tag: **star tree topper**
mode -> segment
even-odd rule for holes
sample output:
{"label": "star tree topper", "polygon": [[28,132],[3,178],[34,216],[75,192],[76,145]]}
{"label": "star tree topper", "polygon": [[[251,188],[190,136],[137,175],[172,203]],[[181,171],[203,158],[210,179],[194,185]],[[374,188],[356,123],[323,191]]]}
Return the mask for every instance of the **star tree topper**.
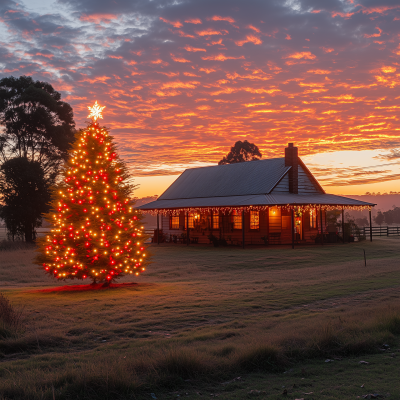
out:
{"label": "star tree topper", "polygon": [[88,118],[92,118],[95,123],[99,118],[103,119],[102,112],[102,111],[105,107],[106,106],[101,107],[97,102],[97,99],[96,101],[92,107],[88,106],[89,111],[90,109],[90,115],[89,113]]}

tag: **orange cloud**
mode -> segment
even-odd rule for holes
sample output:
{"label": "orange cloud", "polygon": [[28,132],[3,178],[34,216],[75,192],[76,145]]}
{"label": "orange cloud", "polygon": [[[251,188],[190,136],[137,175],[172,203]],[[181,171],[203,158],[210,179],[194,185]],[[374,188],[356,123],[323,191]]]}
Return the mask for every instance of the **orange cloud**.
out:
{"label": "orange cloud", "polygon": [[201,83],[196,81],[186,82],[179,81],[175,81],[173,82],[168,82],[163,84],[161,88],[162,89],[167,89],[171,88],[175,89],[180,88],[184,88],[193,89],[197,87],[197,86]]}
{"label": "orange cloud", "polygon": [[392,73],[396,72],[396,68],[391,66],[385,66],[381,67],[382,72],[387,73]]}
{"label": "orange cloud", "polygon": [[206,52],[206,49],[200,48],[195,48],[191,46],[187,45],[183,48],[187,51],[192,52],[197,52],[201,51]]}
{"label": "orange cloud", "polygon": [[316,56],[309,51],[305,51],[307,52],[296,52],[291,54],[284,57],[282,58],[304,59],[307,59],[312,60],[316,58]]}
{"label": "orange cloud", "polygon": [[337,110],[328,110],[321,113],[324,114],[335,114],[341,112]]}
{"label": "orange cloud", "polygon": [[215,69],[207,68],[200,68],[199,71],[206,72],[204,73],[209,74],[213,72],[217,72],[216,71]]}
{"label": "orange cloud", "polygon": [[329,74],[332,72],[328,70],[316,69],[314,70],[309,70],[306,72],[310,73],[323,75],[322,74],[326,75],[324,74]]}
{"label": "orange cloud", "polygon": [[182,30],[174,31],[171,30],[171,32],[176,33],[180,34],[178,35],[182,37],[195,38],[195,36],[188,34],[187,34],[183,31]]}
{"label": "orange cloud", "polygon": [[202,24],[202,21],[198,18],[194,18],[196,19],[191,19],[185,20],[185,23],[198,24]]}
{"label": "orange cloud", "polygon": [[330,53],[334,51],[334,50],[335,49],[331,48],[322,47],[323,51],[326,53]]}
{"label": "orange cloud", "polygon": [[170,54],[171,58],[176,62],[185,63],[189,63],[192,61],[183,58],[181,57],[177,57],[172,54]]}
{"label": "orange cloud", "polygon": [[200,75],[197,75],[193,73],[188,72],[184,72],[183,75],[187,76],[196,77],[200,77]]}
{"label": "orange cloud", "polygon": [[285,39],[287,40],[291,40],[291,36],[288,34],[287,33]]}
{"label": "orange cloud", "polygon": [[226,56],[223,54],[218,54],[218,55],[203,57],[201,58],[204,60],[209,60],[224,61],[230,59],[242,59],[246,58],[244,56],[236,57],[232,57]]}
{"label": "orange cloud", "polygon": [[197,35],[202,36],[223,35],[225,35],[229,33],[229,32],[225,30],[217,31],[210,28],[209,29],[201,31],[196,31]]}
{"label": "orange cloud", "polygon": [[183,24],[181,22],[177,21],[170,21],[162,17],[159,18],[159,19],[166,23],[171,25],[175,27],[175,28],[179,28],[183,26]]}
{"label": "orange cloud", "polygon": [[262,44],[262,42],[257,36],[253,35],[248,35],[247,34],[246,39],[239,41],[235,41],[235,43],[236,45],[241,46],[246,43],[250,43],[249,42],[253,43],[257,45]]}
{"label": "orange cloud", "polygon": [[164,66],[168,66],[169,64],[169,63],[160,59],[156,59],[158,60],[151,61],[151,64],[159,64]]}
{"label": "orange cloud", "polygon": [[395,9],[400,8],[400,5],[396,5],[394,6],[386,6],[368,7],[364,7],[363,5],[362,13],[367,14],[375,13],[379,13],[382,14],[387,12],[387,11]]}
{"label": "orange cloud", "polygon": [[254,107],[264,105],[271,105],[271,103],[269,102],[263,102],[261,103],[248,103],[243,105],[246,107]]}
{"label": "orange cloud", "polygon": [[346,19],[350,18],[350,17],[355,14],[354,13],[350,13],[349,11],[349,13],[337,12],[331,12],[331,14],[332,18],[336,18],[334,17],[339,16]]}
{"label": "orange cloud", "polygon": [[312,10],[311,13],[319,13],[322,11],[320,10]]}
{"label": "orange cloud", "polygon": [[378,33],[369,35],[367,34],[362,35],[366,38],[376,37],[380,37],[382,32],[382,30],[378,27],[374,28],[376,29],[380,32]]}
{"label": "orange cloud", "polygon": [[260,88],[244,87],[246,88],[242,88],[242,90],[252,93],[261,94],[263,93],[272,94],[276,92],[280,92],[281,90],[277,88],[266,89]]}
{"label": "orange cloud", "polygon": [[82,14],[79,19],[82,21],[98,24],[102,22],[109,24],[112,20],[117,19],[117,15],[113,14],[102,14],[98,13],[100,14],[94,14],[90,15]]}
{"label": "orange cloud", "polygon": [[198,106],[197,109],[200,110],[204,111],[206,110],[210,110],[211,108],[210,106],[206,105],[200,105],[202,106]]}
{"label": "orange cloud", "polygon": [[222,44],[222,38],[221,38],[217,41],[211,41],[211,43],[206,44],[208,45],[220,45],[224,46],[224,44]]}
{"label": "orange cloud", "polygon": [[253,30],[258,33],[260,33],[260,30],[252,25],[248,25],[248,28]]}
{"label": "orange cloud", "polygon": [[218,21],[226,21],[232,24],[233,23],[235,23],[235,20],[233,18],[229,17],[225,17],[217,16],[217,15],[210,18],[209,19],[209,20]]}
{"label": "orange cloud", "polygon": [[[34,55],[39,56],[40,56],[51,59],[55,56],[52,54],[47,54],[39,53],[39,52]],[[111,55],[110,57],[112,57]]]}
{"label": "orange cloud", "polygon": [[158,91],[156,91],[155,94],[159,97],[170,97],[179,95],[182,93],[179,91],[174,90],[170,91],[164,92],[160,90]]}

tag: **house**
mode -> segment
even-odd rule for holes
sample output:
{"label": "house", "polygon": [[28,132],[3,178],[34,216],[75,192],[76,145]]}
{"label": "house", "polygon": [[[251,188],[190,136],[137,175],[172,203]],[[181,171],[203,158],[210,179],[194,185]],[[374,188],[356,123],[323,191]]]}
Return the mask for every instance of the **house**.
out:
{"label": "house", "polygon": [[[336,237],[335,227],[327,226],[326,210],[340,209],[343,217],[345,209],[371,209],[375,204],[326,193],[313,175],[298,156],[298,148],[289,143],[284,157],[232,164],[189,169],[185,170],[169,188],[155,201],[138,207],[142,212],[157,215],[158,227],[167,239],[175,240],[184,239],[186,243],[209,243],[210,239],[224,239],[229,243],[242,245],[263,243],[292,244],[300,242],[323,242]],[[188,232],[191,240],[186,240]]]}

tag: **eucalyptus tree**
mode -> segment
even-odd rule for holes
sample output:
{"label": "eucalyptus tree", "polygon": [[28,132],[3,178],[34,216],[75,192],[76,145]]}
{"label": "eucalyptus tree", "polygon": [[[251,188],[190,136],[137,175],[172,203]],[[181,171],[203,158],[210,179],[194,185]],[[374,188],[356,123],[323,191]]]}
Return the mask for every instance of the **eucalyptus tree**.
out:
{"label": "eucalyptus tree", "polygon": [[263,156],[260,152],[258,147],[253,143],[251,143],[246,140],[242,141],[237,141],[230,151],[218,164],[220,165],[236,163],[250,161],[258,160]]}
{"label": "eucalyptus tree", "polygon": [[61,168],[67,158],[69,148],[74,140],[75,132],[75,126],[72,108],[68,103],[61,101],[61,95],[48,82],[34,81],[31,77],[22,76],[18,78],[10,77],[0,79],[0,192],[1,218],[5,220],[7,229],[12,236],[21,235],[28,241],[34,240],[36,227],[40,226],[42,213],[48,211],[50,196],[50,187],[56,183]]}
{"label": "eucalyptus tree", "polygon": [[50,196],[43,170],[38,161],[31,161],[24,157],[17,157],[6,161],[0,167],[0,199],[3,204],[0,209],[0,216],[5,222],[6,227],[9,234],[14,239],[15,236],[23,237],[27,243],[35,241],[36,232],[35,228],[40,227],[42,223],[42,214],[48,211],[49,206]]}
{"label": "eucalyptus tree", "polygon": [[47,184],[51,185],[55,182],[61,166],[67,157],[68,150],[74,139],[75,127],[72,108],[68,103],[61,101],[61,95],[48,82],[35,81],[30,77],[22,76],[18,78],[12,77],[0,79],[0,122],[1,126],[0,137],[0,164],[15,157],[23,157],[31,161],[37,161],[43,169]]}

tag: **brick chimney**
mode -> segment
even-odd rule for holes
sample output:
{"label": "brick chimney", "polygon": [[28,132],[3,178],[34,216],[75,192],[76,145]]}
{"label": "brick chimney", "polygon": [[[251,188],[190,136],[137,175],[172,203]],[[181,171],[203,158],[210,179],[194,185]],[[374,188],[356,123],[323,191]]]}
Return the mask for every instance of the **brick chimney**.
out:
{"label": "brick chimney", "polygon": [[289,170],[289,192],[297,194],[298,192],[298,148],[294,147],[293,143],[288,143],[288,147],[285,150],[285,166],[289,166],[293,167]]}

